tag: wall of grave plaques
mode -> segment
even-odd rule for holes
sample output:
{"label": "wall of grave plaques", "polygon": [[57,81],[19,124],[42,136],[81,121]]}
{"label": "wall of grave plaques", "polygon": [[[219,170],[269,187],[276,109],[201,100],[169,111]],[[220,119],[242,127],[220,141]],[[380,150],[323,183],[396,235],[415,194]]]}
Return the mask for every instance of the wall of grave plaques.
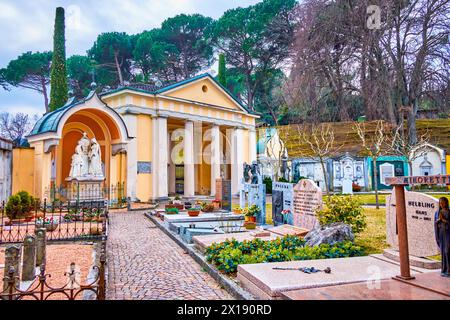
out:
{"label": "wall of grave plaques", "polygon": [[[322,167],[319,161],[316,161],[309,159],[298,158],[300,159],[292,159],[292,176],[294,181],[298,181],[299,178],[306,178],[312,181],[323,190],[326,190],[324,176],[323,172]],[[329,162],[326,162],[326,169],[329,173]]]}
{"label": "wall of grave plaques", "polygon": [[364,158],[356,157],[352,157],[347,154],[341,157],[332,159],[333,175],[333,190],[342,190],[343,184],[344,179],[349,179],[363,188],[367,188],[368,184],[367,180],[368,181],[366,165]]}

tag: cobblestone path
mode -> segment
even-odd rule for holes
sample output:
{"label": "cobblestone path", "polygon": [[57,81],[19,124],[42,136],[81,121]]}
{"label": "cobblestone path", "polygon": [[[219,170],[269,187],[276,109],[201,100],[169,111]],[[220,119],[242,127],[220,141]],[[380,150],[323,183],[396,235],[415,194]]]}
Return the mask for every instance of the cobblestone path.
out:
{"label": "cobblestone path", "polygon": [[187,254],[179,246],[148,219],[144,216],[142,211],[134,212],[119,212],[111,213],[107,246],[107,264],[108,272],[107,299],[117,299],[121,300],[136,299],[197,299],[201,300],[214,299],[228,299],[232,298],[225,290],[221,289],[215,280],[208,274]]}

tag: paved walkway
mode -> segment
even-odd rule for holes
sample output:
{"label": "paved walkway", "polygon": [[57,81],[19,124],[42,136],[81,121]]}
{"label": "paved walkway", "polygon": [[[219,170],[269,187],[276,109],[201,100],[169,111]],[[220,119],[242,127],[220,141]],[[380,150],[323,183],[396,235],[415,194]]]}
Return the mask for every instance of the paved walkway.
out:
{"label": "paved walkway", "polygon": [[228,299],[232,298],[227,292],[219,287],[217,283],[210,275],[203,271],[200,266],[171,239],[144,216],[142,210],[133,212],[119,212],[111,213],[107,246],[108,264],[108,276],[107,299],[118,299],[122,300],[135,299],[198,299],[202,300],[215,299]]}

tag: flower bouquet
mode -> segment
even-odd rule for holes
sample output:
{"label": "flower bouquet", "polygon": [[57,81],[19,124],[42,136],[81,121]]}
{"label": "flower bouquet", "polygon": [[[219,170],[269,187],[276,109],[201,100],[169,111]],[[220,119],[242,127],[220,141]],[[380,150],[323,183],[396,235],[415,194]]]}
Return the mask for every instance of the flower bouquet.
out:
{"label": "flower bouquet", "polygon": [[59,224],[59,219],[55,217],[46,217],[44,218],[38,218],[35,222],[36,228],[44,228],[48,231],[51,232],[56,230]]}
{"label": "flower bouquet", "polygon": [[283,224],[287,224],[288,222],[288,218],[291,213],[290,209],[286,209],[281,211],[282,219]]}

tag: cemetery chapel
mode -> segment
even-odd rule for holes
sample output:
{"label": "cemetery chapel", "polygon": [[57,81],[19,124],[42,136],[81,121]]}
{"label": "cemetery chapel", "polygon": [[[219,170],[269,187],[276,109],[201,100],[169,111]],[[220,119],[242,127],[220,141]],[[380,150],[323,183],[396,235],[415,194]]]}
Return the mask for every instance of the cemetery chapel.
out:
{"label": "cemetery chapel", "polygon": [[149,85],[129,85],[97,94],[94,90],[86,97],[79,101],[72,99],[59,109],[45,114],[37,123],[27,138],[31,148],[19,150],[14,160],[14,171],[13,193],[23,189],[42,199],[48,197],[51,186],[64,186],[72,171],[75,151],[83,137],[99,145],[98,153],[105,187],[123,183],[126,194],[132,201],[152,201],[165,199],[170,195],[177,194],[188,197],[215,194],[215,180],[221,177],[231,180],[232,193],[237,195],[242,177],[242,167],[244,162],[250,163],[256,160],[256,140],[255,121],[258,116],[250,111],[234,97],[209,74],[204,74],[164,87],[156,87]]}

